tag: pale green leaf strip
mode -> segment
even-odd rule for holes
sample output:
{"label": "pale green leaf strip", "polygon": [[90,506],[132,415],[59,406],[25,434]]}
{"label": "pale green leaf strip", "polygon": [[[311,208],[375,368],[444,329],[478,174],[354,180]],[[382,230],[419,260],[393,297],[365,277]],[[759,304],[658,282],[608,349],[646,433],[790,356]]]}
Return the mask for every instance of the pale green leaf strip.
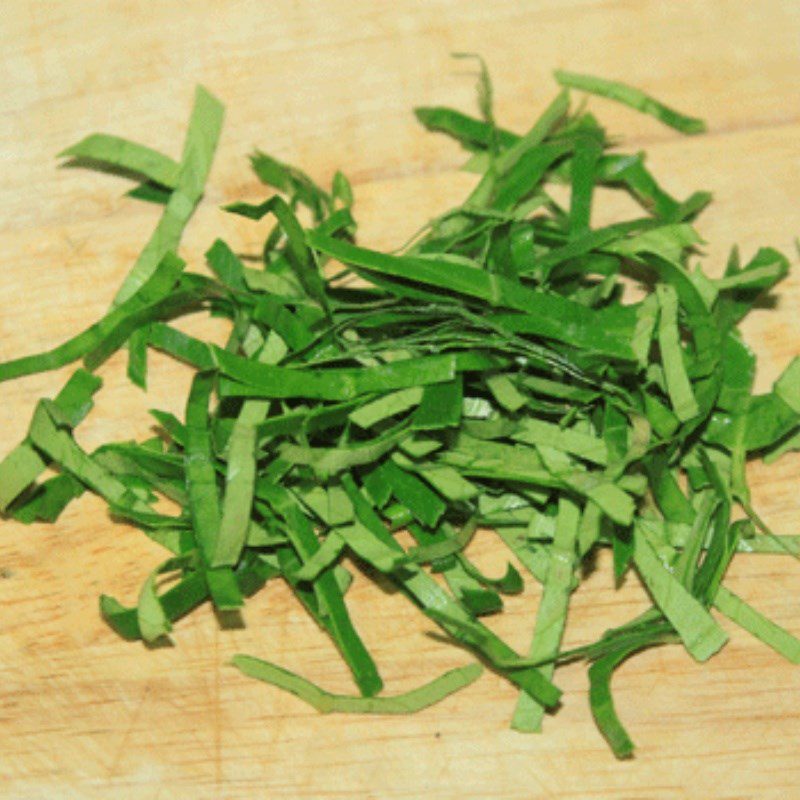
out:
{"label": "pale green leaf strip", "polygon": [[634,529],[634,561],[641,577],[657,605],[676,630],[688,652],[698,661],[705,661],[717,652],[728,640],[727,635],[698,600],[689,593],[659,559],[649,542],[644,529],[637,525]]}
{"label": "pale green leaf strip", "polygon": [[221,130],[224,111],[221,103],[203,87],[197,86],[193,110],[190,120],[175,188],[171,194],[157,227],[115,296],[114,305],[119,305],[133,295],[148,279],[166,253],[177,250],[184,229],[202,195]]}
{"label": "pale green leaf strip", "polygon": [[[559,500],[557,522],[541,599],[538,610],[533,637],[528,655],[532,661],[554,659],[558,652],[566,623],[569,598],[572,591],[580,517],[580,509],[574,502],[564,497]],[[520,693],[511,723],[513,729],[528,732],[540,731],[544,713],[544,707],[526,694]],[[545,678],[552,679],[555,664],[550,663],[540,668]]]}
{"label": "pale green leaf strip", "polygon": [[[22,441],[0,463],[0,512],[4,512],[13,501],[34,481],[42,474],[46,467],[46,463],[35,449],[31,446],[29,437]],[[70,378],[52,402],[67,418],[72,427],[77,426],[87,415],[93,406],[93,396],[102,385],[101,379],[82,369],[78,369]]]}
{"label": "pale green leaf strip", "polygon": [[475,523],[471,521],[466,524],[453,535],[430,544],[416,546],[408,549],[408,558],[415,563],[420,564],[428,563],[463,551],[473,537],[477,527]]}
{"label": "pale green leaf strip", "polygon": [[695,229],[688,223],[662,225],[656,228],[644,231],[630,238],[623,238],[608,245],[603,249],[624,256],[631,257],[643,252],[654,253],[671,261],[680,261],[684,251],[702,241]]}
{"label": "pale green leaf strip", "polygon": [[253,494],[256,471],[256,450],[257,428],[247,417],[244,408],[235,422],[230,438],[227,463],[225,493],[223,500],[219,534],[211,561],[211,566],[233,566],[237,563],[246,540],[252,509]]}
{"label": "pale green leaf strip", "polygon": [[462,476],[459,471],[449,466],[432,462],[425,462],[419,463],[406,458],[394,452],[392,459],[406,470],[414,471],[444,497],[453,502],[470,500],[479,495],[481,491],[479,487]]}
{"label": "pale green leaf strip", "polygon": [[518,390],[511,379],[506,374],[495,374],[486,378],[486,384],[495,399],[502,406],[509,411],[516,412],[525,406],[528,402],[527,398]]}
{"label": "pale green leaf strip", "polygon": [[657,119],[666,125],[686,134],[694,134],[703,132],[707,129],[703,120],[685,115],[667,106],[640,90],[619,82],[556,69],[554,76],[560,85],[611,99]]}
{"label": "pale green leaf strip", "polygon": [[318,550],[310,556],[294,574],[293,578],[298,581],[308,582],[316,580],[323,571],[334,565],[347,545],[343,537],[336,531],[331,531],[322,542]]}
{"label": "pale green leaf strip", "polygon": [[800,640],[782,627],[771,621],[735,594],[723,586],[720,586],[714,600],[714,605],[720,612],[770,647],[776,652],[794,664],[800,664]]}
{"label": "pale green leaf strip", "polygon": [[377,423],[415,407],[422,400],[423,388],[415,386],[389,393],[373,401],[366,403],[350,413],[349,417],[352,422],[364,429],[370,428]]}
{"label": "pale green leaf strip", "polygon": [[147,642],[154,642],[166,635],[172,630],[172,626],[157,595],[156,584],[156,578],[160,571],[160,567],[149,575],[142,585],[139,595],[136,610],[136,616],[142,639]]}
{"label": "pale green leaf strip", "polygon": [[580,559],[586,556],[599,539],[602,520],[602,513],[597,505],[590,503],[585,506],[579,527],[578,542],[578,552]]}
{"label": "pale green leaf strip", "polygon": [[32,448],[27,438],[14,448],[3,460],[0,464],[0,511],[5,511],[8,507],[47,467],[47,463],[36,450]]}
{"label": "pale green leaf strip", "polygon": [[603,439],[586,433],[569,428],[562,428],[558,425],[531,418],[521,420],[518,430],[511,435],[514,440],[534,445],[542,445],[574,455],[598,465],[605,466],[608,461],[607,447]]}
{"label": "pale green leaf strip", "polygon": [[741,538],[737,545],[737,550],[741,552],[763,554],[788,554],[800,556],[800,535],[791,535],[767,536],[757,535],[757,536],[746,538]]}
{"label": "pale green leaf strip", "polygon": [[402,694],[388,697],[360,697],[331,694],[298,675],[269,662],[246,655],[235,655],[232,662],[243,674],[276,686],[295,695],[322,713],[409,714],[419,712],[476,681],[484,669],[478,664],[470,664],[447,672],[430,682],[418,688]]}
{"label": "pale green leaf strip", "polygon": [[313,486],[304,491],[295,493],[298,499],[318,517],[327,527],[337,527],[353,521],[354,513],[351,502],[342,488],[338,486],[332,486],[325,488],[318,486]]}
{"label": "pale green leaf strip", "polygon": [[338,528],[336,532],[350,549],[358,556],[381,572],[390,573],[407,562],[405,554],[394,550],[379,540],[359,521],[354,524]]}
{"label": "pale green leaf strip", "polygon": [[647,366],[649,353],[658,316],[658,301],[654,295],[650,295],[637,307],[637,320],[631,344],[638,363],[643,368]]}
{"label": "pale green leaf strip", "polygon": [[795,412],[800,416],[800,357],[795,357],[775,383],[774,388],[775,394]]}
{"label": "pale green leaf strip", "polygon": [[116,168],[135,173],[146,180],[154,182],[170,189],[176,187],[180,165],[171,158],[148,147],[117,136],[106,134],[91,134],[84,139],[59,153],[57,157],[69,157],[99,162]]}
{"label": "pale green leaf strip", "polygon": [[677,314],[678,306],[677,292],[668,284],[659,284],[656,291],[660,308],[658,337],[667,388],[673,410],[680,421],[685,422],[699,415],[699,408],[686,369],[683,350],[681,345]]}
{"label": "pale green leaf strip", "polygon": [[318,476],[324,479],[355,466],[373,463],[395,447],[404,438],[408,435],[408,428],[401,424],[385,434],[370,441],[347,446],[328,448],[305,447],[288,443],[282,445],[279,452],[282,458],[294,464],[310,466]]}
{"label": "pale green leaf strip", "polygon": [[713,280],[713,284],[718,291],[724,291],[732,289],[759,287],[765,283],[771,284],[776,282],[785,276],[788,270],[786,259],[778,253],[775,253],[776,258],[773,262],[764,264]]}

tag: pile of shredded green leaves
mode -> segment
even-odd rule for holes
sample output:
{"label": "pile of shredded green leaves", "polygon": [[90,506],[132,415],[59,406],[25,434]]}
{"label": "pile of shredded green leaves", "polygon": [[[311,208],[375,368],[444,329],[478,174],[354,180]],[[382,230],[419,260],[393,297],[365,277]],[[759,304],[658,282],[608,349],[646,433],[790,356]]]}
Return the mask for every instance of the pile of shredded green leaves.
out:
{"label": "pile of shredded green leaves", "polygon": [[[223,107],[209,92],[198,88],[181,161],[116,136],[93,134],[61,155],[138,178],[134,198],[163,205],[163,215],[104,318],[52,351],[0,363],[0,381],[83,361],[56,398],[38,401],[26,438],[0,463],[0,510],[21,522],[54,521],[69,502],[88,490],[106,499],[111,516],[136,526],[170,554],[146,579],[133,608],[103,595],[99,610],[124,639],[154,642],[169,634],[173,623],[209,599],[218,611],[233,612],[269,581],[282,578],[343,656],[360,694],[336,696],[272,663],[245,654],[233,659],[240,671],[294,693],[323,712],[409,713],[426,707],[476,680],[486,666],[520,690],[511,726],[536,732],[562,695],[552,680],[557,665],[580,658],[589,663],[591,713],[617,757],[631,756],[634,746],[614,710],[609,683],[618,664],[643,649],[677,641],[699,662],[711,658],[728,640],[711,609],[735,622],[794,663],[800,663],[800,641],[726,588],[722,580],[735,553],[800,553],[798,537],[770,533],[751,506],[745,467],[751,457],[773,459],[800,446],[800,359],[794,359],[767,394],[753,395],[755,357],[736,329],[743,316],[789,271],[786,257],[767,247],[743,264],[734,248],[722,277],[711,278],[697,265],[699,237],[691,223],[711,198],[704,191],[676,200],[652,176],[641,153],[622,154],[591,113],[570,107],[569,88],[612,98],[689,135],[705,127],[629,86],[571,73],[556,72],[562,91],[527,131],[518,135],[495,124],[488,74],[480,61],[478,118],[442,106],[415,111],[425,128],[451,136],[472,154],[465,168],[480,176],[465,202],[430,222],[402,249],[388,254],[356,245],[352,187],[340,172],[326,191],[300,170],[258,151],[250,161],[265,188],[263,204],[230,204],[224,210],[270,226],[261,254],[247,257],[218,239],[205,255],[209,272],[188,272],[177,252],[182,232],[202,194],[222,125]],[[380,672],[351,620],[346,599],[352,576],[341,560],[345,555],[381,588],[392,585],[475,662],[402,695],[383,696]],[[183,419],[156,410],[157,435],[143,442],[110,442],[89,454],[77,444],[71,432],[88,414],[101,381],[94,371],[119,349],[126,348],[130,380],[144,389],[151,348],[196,369]],[[635,572],[653,600],[651,609],[581,648],[561,649],[570,598],[596,548],[612,549],[615,581]],[[522,592],[524,581],[515,564],[543,587],[528,653],[519,655],[481,621],[503,610],[503,595]],[[640,217],[593,229],[593,195],[598,185],[627,193],[642,207]],[[223,345],[188,336],[172,322],[198,309],[231,322]],[[503,577],[486,576],[465,553],[475,535],[493,538],[511,559]],[[568,206],[555,199],[558,184],[570,189]]]}

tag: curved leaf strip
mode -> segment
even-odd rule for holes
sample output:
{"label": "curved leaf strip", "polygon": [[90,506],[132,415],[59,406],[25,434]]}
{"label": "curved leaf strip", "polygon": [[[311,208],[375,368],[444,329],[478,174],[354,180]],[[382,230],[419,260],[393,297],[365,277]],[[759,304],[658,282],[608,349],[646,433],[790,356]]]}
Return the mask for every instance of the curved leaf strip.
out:
{"label": "curved leaf strip", "polygon": [[[29,436],[18,445],[9,452],[0,464],[0,512],[4,512],[15,499],[42,474],[48,464],[31,445]],[[53,401],[59,412],[69,423],[71,427],[75,427],[87,416],[93,405],[92,397],[102,385],[101,379],[84,370],[79,368],[70,378]]]}
{"label": "curved leaf strip", "polygon": [[614,100],[629,107],[654,117],[666,125],[686,134],[703,133],[706,129],[706,125],[701,119],[684,115],[666,106],[640,90],[623,83],[557,69],[554,74],[558,83],[562,86],[579,90]]}
{"label": "curved leaf strip", "polygon": [[148,147],[117,136],[106,134],[92,134],[57,154],[59,158],[69,157],[81,160],[86,160],[135,174],[141,179],[158,184],[172,190],[177,184],[180,165],[171,158]]}
{"label": "curved leaf strip", "polygon": [[[22,376],[56,369],[85,356],[88,368],[93,369],[124,343],[125,339],[141,324],[161,311],[158,301],[163,301],[173,287],[185,265],[183,261],[171,253],[166,253],[150,277],[133,296],[111,311],[101,320],[57,347],[49,351],[0,363],[0,382]],[[170,298],[169,307],[175,306],[174,298]]]}
{"label": "curved leaf strip", "polygon": [[476,681],[484,669],[478,664],[470,664],[447,672],[430,682],[418,688],[402,694],[389,697],[356,697],[331,694],[298,675],[269,662],[246,655],[235,655],[231,663],[247,676],[269,683],[293,694],[322,713],[409,714],[419,712]]}
{"label": "curved leaf strip", "polygon": [[634,561],[645,584],[653,597],[656,604],[675,628],[688,652],[698,661],[707,660],[727,642],[728,636],[703,607],[681,584],[661,562],[649,543],[644,529],[636,524],[634,528]]}
{"label": "curved leaf strip", "polygon": [[220,102],[203,87],[197,86],[195,98],[175,187],[154,232],[115,296],[114,305],[119,305],[134,295],[149,278],[167,252],[176,252],[184,229],[202,195],[221,130],[224,110]]}

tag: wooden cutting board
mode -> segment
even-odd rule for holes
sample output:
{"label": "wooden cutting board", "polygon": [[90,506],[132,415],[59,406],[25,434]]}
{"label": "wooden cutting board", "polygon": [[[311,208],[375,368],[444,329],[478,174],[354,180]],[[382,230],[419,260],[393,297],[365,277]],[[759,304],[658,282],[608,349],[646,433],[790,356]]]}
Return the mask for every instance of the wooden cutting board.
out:
{"label": "wooden cutting board", "polygon": [[[341,166],[355,183],[362,242],[394,247],[428,218],[463,197],[475,178],[457,171],[465,156],[454,144],[421,131],[410,113],[414,104],[448,103],[472,111],[475,79],[466,64],[448,59],[452,50],[481,51],[493,70],[498,120],[522,130],[556,91],[549,72],[558,67],[622,78],[709,122],[709,135],[688,139],[604,101],[592,105],[611,132],[623,132],[629,149],[648,148],[652,167],[679,198],[700,187],[714,191],[715,203],[699,224],[712,270],[720,270],[730,245],[737,241],[748,256],[762,243],[791,252],[800,227],[800,6],[792,0],[660,3],[590,0],[488,3],[440,2],[103,2],[43,3],[6,1],[0,25],[0,209],[0,360],[52,346],[101,315],[155,223],[159,209],[121,196],[129,185],[121,178],[56,167],[55,153],[92,131],[122,134],[178,156],[195,83],[202,82],[228,104],[226,127],[203,205],[187,230],[183,252],[193,266],[220,233],[244,249],[256,247],[264,228],[219,213],[221,202],[262,196],[244,158],[255,145],[297,164],[324,182]],[[614,687],[620,714],[639,746],[634,762],[617,763],[590,721],[583,665],[559,671],[564,704],[541,736],[523,736],[507,729],[515,693],[492,673],[462,693],[415,717],[320,717],[292,697],[242,677],[225,662],[241,650],[296,668],[335,691],[353,690],[338,657],[283,586],[271,584],[245,609],[246,628],[223,631],[207,607],[176,626],[173,648],[149,649],[117,639],[98,618],[97,597],[103,591],[129,602],[160,553],[141,533],[108,519],[101,503],[86,496],[52,526],[0,525],[0,796],[17,800],[106,798],[476,798],[643,799],[800,797],[800,672],[737,629],[721,655],[700,668],[676,646],[645,653],[620,669]],[[468,658],[430,637],[430,626],[403,601],[358,580],[351,593],[353,614],[384,673],[388,691],[403,691]],[[89,448],[110,438],[147,435],[149,406],[180,412],[189,372],[155,356],[149,395],[130,389],[120,357],[103,366],[104,390],[77,438]],[[786,557],[737,558],[727,583],[760,609],[799,635],[800,566]],[[800,348],[800,281],[796,273],[783,284],[774,309],[754,312],[744,330],[760,356],[758,387],[764,390]],[[575,598],[567,644],[584,642],[647,604],[635,578],[613,593],[604,557]],[[797,533],[799,458],[789,456],[772,469],[752,465],[755,504],[777,532]],[[1,385],[0,450],[17,443],[37,398],[57,391],[67,371]],[[532,587],[496,621],[497,630],[519,649],[526,646],[537,599]],[[490,533],[478,539],[475,558],[489,570],[502,566]],[[603,195],[595,223],[609,221],[620,207]]]}

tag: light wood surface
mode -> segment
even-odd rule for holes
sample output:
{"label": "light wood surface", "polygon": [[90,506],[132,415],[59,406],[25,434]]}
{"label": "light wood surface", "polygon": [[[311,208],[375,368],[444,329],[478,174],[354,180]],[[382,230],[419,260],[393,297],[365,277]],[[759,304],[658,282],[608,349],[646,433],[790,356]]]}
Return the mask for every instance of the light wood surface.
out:
{"label": "light wood surface", "polygon": [[[712,269],[718,271],[730,245],[739,241],[745,255],[764,243],[791,252],[800,227],[800,5],[792,0],[682,0],[676,3],[600,0],[513,2],[130,2],[64,2],[6,2],[0,22],[0,254],[0,359],[52,346],[101,315],[157,219],[158,208],[122,197],[126,181],[80,170],[57,169],[54,154],[91,131],[119,133],[178,156],[195,82],[202,82],[227,103],[226,125],[204,203],[188,228],[182,253],[196,266],[215,235],[254,248],[264,229],[218,212],[221,202],[262,196],[244,157],[256,145],[327,181],[341,165],[356,184],[362,242],[393,247],[430,216],[463,197],[475,178],[456,171],[464,156],[452,143],[420,131],[410,112],[415,104],[447,103],[472,110],[474,80],[449,51],[480,50],[493,70],[498,118],[511,128],[523,129],[555,91],[549,72],[557,66],[627,79],[679,108],[706,117],[711,133],[690,140],[604,101],[592,105],[609,129],[624,134],[628,148],[648,148],[653,169],[679,198],[697,187],[713,190],[716,201],[699,223]],[[339,691],[353,690],[338,656],[282,585],[273,582],[245,609],[246,629],[222,631],[206,607],[176,626],[174,648],[149,649],[119,640],[98,618],[97,595],[105,591],[129,602],[161,552],[139,532],[109,520],[100,501],[85,496],[54,526],[0,525],[0,796],[8,799],[215,798],[461,798],[673,800],[680,798],[800,798],[800,672],[737,629],[721,655],[701,668],[676,646],[639,655],[620,670],[613,686],[620,713],[639,747],[634,762],[615,762],[589,717],[585,666],[569,666],[556,675],[565,692],[563,708],[536,737],[508,730],[515,692],[492,673],[455,697],[415,717],[321,717],[292,697],[244,678],[225,663],[238,650],[270,658]],[[358,579],[350,597],[354,617],[383,672],[388,691],[403,691],[467,658],[426,635],[432,628],[405,602]],[[181,412],[189,372],[156,356],[147,397],[127,384],[121,357],[106,364],[97,409],[76,435],[84,445],[149,433],[148,406]],[[729,586],[799,635],[800,565],[786,558],[741,556],[728,577]],[[800,347],[800,279],[796,273],[783,284],[775,310],[758,310],[744,329],[761,357],[757,385],[764,390]],[[647,601],[633,577],[615,594],[605,557],[576,596],[566,644],[578,644],[642,609]],[[788,457],[770,470],[756,463],[751,470],[756,504],[779,533],[798,532],[798,457]],[[0,451],[18,442],[37,397],[50,396],[62,384],[66,371],[1,385]],[[492,624],[516,647],[526,647],[537,599],[532,588]],[[500,557],[489,533],[475,547],[478,563],[499,569]],[[617,206],[598,208],[596,223],[613,217]]]}

